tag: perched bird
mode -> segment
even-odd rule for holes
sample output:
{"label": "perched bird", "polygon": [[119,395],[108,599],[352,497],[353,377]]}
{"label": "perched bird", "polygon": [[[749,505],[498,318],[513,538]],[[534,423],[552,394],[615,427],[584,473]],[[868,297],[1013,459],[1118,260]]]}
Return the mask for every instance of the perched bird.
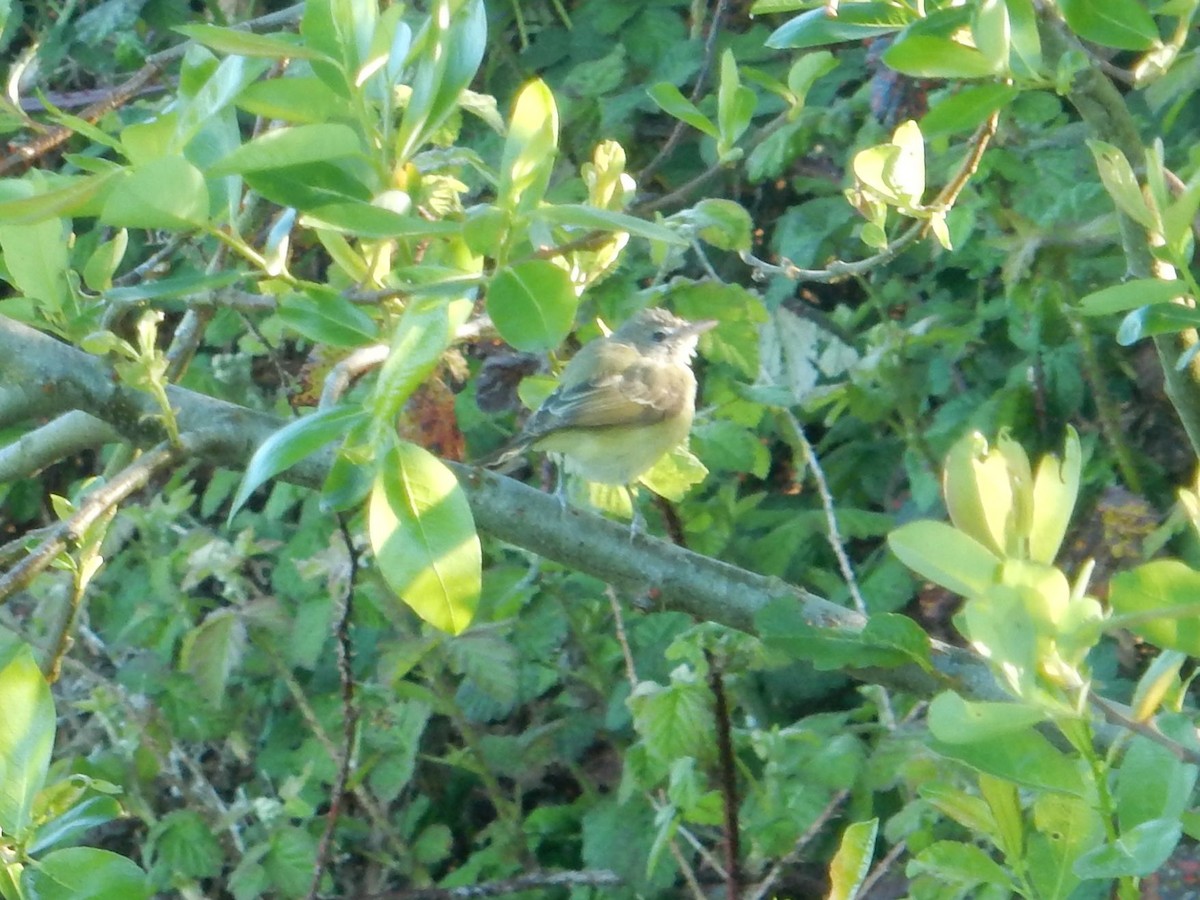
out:
{"label": "perched bird", "polygon": [[629,487],[689,435],[695,408],[696,381],[691,366],[699,335],[718,324],[713,319],[691,323],[657,307],[638,312],[608,336],[595,339],[580,350],[563,369],[559,384],[533,414],[510,445],[482,463],[495,467],[532,448],[562,455],[565,470],[588,481]]}

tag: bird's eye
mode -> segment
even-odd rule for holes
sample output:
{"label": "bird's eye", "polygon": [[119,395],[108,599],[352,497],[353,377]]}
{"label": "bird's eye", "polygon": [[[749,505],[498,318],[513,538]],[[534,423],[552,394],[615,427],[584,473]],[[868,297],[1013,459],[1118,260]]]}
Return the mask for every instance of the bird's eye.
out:
{"label": "bird's eye", "polygon": [[652,333],[651,338],[655,343],[661,343],[666,340],[668,336],[668,332],[661,330],[657,330]]}

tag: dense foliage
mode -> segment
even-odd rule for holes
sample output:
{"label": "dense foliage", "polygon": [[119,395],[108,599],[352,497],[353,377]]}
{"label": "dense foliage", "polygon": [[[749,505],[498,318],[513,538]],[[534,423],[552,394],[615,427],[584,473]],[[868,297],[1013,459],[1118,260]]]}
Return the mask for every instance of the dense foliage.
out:
{"label": "dense foliage", "polygon": [[[459,897],[460,886],[531,897],[729,896],[1134,897],[1200,828],[1192,797],[1200,754],[1189,687],[1200,646],[1200,488],[1192,482],[1200,435],[1199,289],[1191,271],[1200,194],[1200,61],[1191,27],[1200,0],[718,1],[315,0],[286,9],[258,1],[94,0],[0,3],[0,48],[11,62],[0,119],[10,144],[0,164],[0,564],[0,897]],[[720,323],[699,342],[700,403],[690,442],[650,472],[637,498],[651,533],[630,534],[626,495],[575,483],[571,508],[540,491],[553,481],[538,455],[507,477],[468,465],[504,443],[577,348],[646,305]]]}

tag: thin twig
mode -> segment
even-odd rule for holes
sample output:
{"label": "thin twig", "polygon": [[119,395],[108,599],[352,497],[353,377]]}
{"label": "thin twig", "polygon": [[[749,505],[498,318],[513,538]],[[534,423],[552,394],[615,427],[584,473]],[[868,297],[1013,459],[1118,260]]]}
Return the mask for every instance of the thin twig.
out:
{"label": "thin twig", "polygon": [[[168,63],[182,57],[193,42],[188,41],[148,57],[145,65],[126,81],[110,90],[103,98],[80,112],[79,117],[93,123],[138,96]],[[75,134],[74,130],[66,126],[59,126],[15,150],[0,161],[0,177],[31,165],[36,160],[59,147]],[[233,26],[242,30],[264,29],[296,21],[301,17],[304,7],[303,3]]]}
{"label": "thin twig", "polygon": [[[629,211],[633,214],[645,215],[673,205],[683,200],[720,172],[729,170],[730,166],[722,162],[716,162],[708,168],[666,195],[637,204]],[[761,143],[789,122],[789,111],[784,111],[757,131],[749,143],[757,145]]]}
{"label": "thin twig", "polygon": [[1194,765],[1200,765],[1200,752],[1177,741],[1162,732],[1152,720],[1140,721],[1133,718],[1128,708],[1093,693],[1088,693],[1088,704],[1100,711],[1108,722],[1128,730],[1157,743],[1167,749],[1182,762]]}
{"label": "thin twig", "polygon": [[[331,760],[336,763],[339,759],[337,747],[324,728],[310,702],[285,661],[272,651],[268,652],[276,670],[292,697],[306,725]],[[352,788],[352,794],[365,811],[376,834],[382,837],[391,852],[402,858],[412,850],[394,831],[385,811],[361,782]]]}
{"label": "thin twig", "polygon": [[728,900],[739,900],[742,890],[741,883],[739,801],[737,789],[736,764],[733,748],[730,711],[721,668],[712,652],[705,652],[710,670],[709,685],[714,697],[714,717],[716,729],[719,782],[723,805],[722,842],[725,853],[726,891]]}
{"label": "thin twig", "polygon": [[890,869],[907,848],[906,841],[902,839],[889,849],[888,853],[875,865],[859,887],[858,896],[868,898],[870,891],[875,885]]}
{"label": "thin twig", "polygon": [[[727,0],[717,0],[705,44],[700,67],[689,99],[694,105],[698,100],[706,85],[713,58],[715,53],[716,40],[720,32],[720,26],[726,10]],[[636,179],[640,185],[648,181],[661,165],[672,153],[680,140],[687,125],[683,120],[677,120],[667,140],[647,165],[637,174]]]}
{"label": "thin twig", "polygon": [[340,815],[351,773],[358,716],[358,710],[355,701],[355,685],[352,668],[353,652],[349,628],[353,610],[353,592],[357,578],[359,559],[353,544],[353,538],[344,514],[339,514],[337,519],[348,557],[348,569],[346,586],[335,625],[335,642],[343,711],[343,730],[338,769],[330,793],[329,808],[324,829],[317,848],[308,898],[313,900],[317,897],[321,879],[328,865],[336,825]]}
{"label": "thin twig", "polygon": [[196,453],[197,447],[172,446],[168,443],[163,443],[145,453],[135,462],[102,486],[90,493],[72,516],[55,528],[45,540],[22,561],[0,577],[0,604],[14,593],[24,588],[41,572],[70,544],[78,541],[95,522],[109,510],[145,486],[158,471]]}
{"label": "thin twig", "polygon": [[[740,254],[743,261],[761,275],[777,275],[793,280],[821,283],[827,283],[847,277],[863,275],[889,262],[926,234],[932,226],[929,220],[921,219],[916,221],[898,237],[877,254],[858,261],[848,262],[837,260],[822,269],[801,269],[785,259],[778,265],[770,264],[744,251]],[[940,192],[928,209],[937,212],[944,212],[950,208],[977,169],[983,154],[995,133],[998,123],[999,111],[995,111],[973,136],[970,151],[953,178]]]}
{"label": "thin twig", "polygon": [[851,793],[847,788],[837,791],[807,830],[799,837],[788,854],[776,862],[767,875],[756,887],[752,893],[747,896],[746,900],[762,900],[769,895],[787,867],[796,862],[809,843],[817,836]]}

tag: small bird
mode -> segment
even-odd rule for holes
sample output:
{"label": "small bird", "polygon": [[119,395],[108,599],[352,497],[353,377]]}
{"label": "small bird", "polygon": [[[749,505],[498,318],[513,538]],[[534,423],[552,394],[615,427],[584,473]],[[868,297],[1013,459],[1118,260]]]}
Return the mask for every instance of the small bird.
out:
{"label": "small bird", "polygon": [[718,324],[715,320],[690,322],[657,307],[639,311],[607,337],[596,338],[581,349],[564,368],[558,386],[530,417],[512,443],[482,463],[495,468],[530,448],[562,455],[565,470],[588,481],[628,487],[655,465],[661,457],[687,439],[694,415],[696,383],[691,367],[699,335]]}

